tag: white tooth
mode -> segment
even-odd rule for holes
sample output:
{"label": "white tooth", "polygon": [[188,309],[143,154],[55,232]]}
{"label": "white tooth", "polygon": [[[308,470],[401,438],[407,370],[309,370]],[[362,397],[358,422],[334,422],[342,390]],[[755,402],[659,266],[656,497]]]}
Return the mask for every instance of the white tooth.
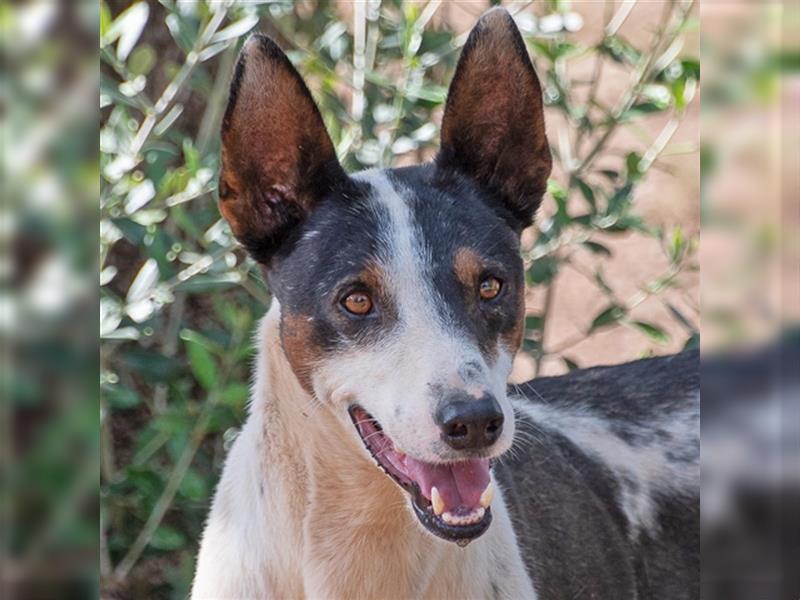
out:
{"label": "white tooth", "polygon": [[441,516],[442,520],[449,524],[456,524],[456,521],[457,517],[448,511],[449,512],[444,512]]}
{"label": "white tooth", "polygon": [[493,486],[491,480],[483,492],[480,497],[479,503],[484,509],[489,507],[492,501],[494,493]]}
{"label": "white tooth", "polygon": [[439,493],[438,489],[434,485],[431,489],[431,502],[434,512],[434,514],[438,516],[442,514],[444,510],[445,504]]}

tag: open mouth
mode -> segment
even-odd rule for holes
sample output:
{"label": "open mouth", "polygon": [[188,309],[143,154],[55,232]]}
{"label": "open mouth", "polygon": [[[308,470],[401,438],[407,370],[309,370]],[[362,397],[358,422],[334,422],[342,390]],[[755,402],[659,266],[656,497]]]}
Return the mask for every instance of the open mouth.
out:
{"label": "open mouth", "polygon": [[420,461],[396,449],[395,444],[371,415],[358,405],[352,405],[349,410],[351,418],[365,446],[381,469],[410,495],[413,508],[422,525],[436,536],[463,546],[484,533],[491,523],[491,503],[493,492],[490,475],[490,459],[470,459],[456,463],[434,464]]}

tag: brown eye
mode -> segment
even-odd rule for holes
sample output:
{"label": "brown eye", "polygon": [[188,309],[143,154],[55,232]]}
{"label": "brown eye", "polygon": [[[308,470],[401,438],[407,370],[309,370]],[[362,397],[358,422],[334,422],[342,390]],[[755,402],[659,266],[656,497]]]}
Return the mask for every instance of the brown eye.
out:
{"label": "brown eye", "polygon": [[368,314],[372,308],[372,301],[369,295],[363,292],[353,292],[344,298],[342,303],[344,307],[349,313],[360,316]]}
{"label": "brown eye", "polygon": [[481,281],[479,288],[479,294],[481,299],[486,300],[492,300],[498,296],[502,288],[502,282],[495,277],[489,276]]}

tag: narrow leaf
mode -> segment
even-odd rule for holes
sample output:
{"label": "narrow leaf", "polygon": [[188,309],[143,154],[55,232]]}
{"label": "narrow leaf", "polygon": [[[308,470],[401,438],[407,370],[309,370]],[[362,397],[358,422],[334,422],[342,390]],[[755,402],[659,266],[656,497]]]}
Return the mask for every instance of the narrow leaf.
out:
{"label": "narrow leaf", "polygon": [[130,304],[147,298],[157,283],[159,273],[157,263],[155,259],[149,258],[142,266],[130,286],[127,293],[126,300]]}
{"label": "narrow leaf", "polygon": [[595,195],[593,190],[586,182],[579,178],[573,179],[580,190],[583,196],[591,208],[593,213],[596,212],[596,200]]}
{"label": "narrow leaf", "polygon": [[580,367],[578,363],[566,357],[561,357],[563,362],[570,372],[579,369]]}
{"label": "narrow leaf", "polygon": [[218,374],[215,362],[210,352],[202,345],[194,341],[185,340],[186,348],[192,372],[195,378],[202,387],[206,390],[210,390],[216,387],[218,380]]}
{"label": "narrow leaf", "polygon": [[[124,22],[121,29],[117,46],[117,58],[122,61],[126,60],[128,56],[135,46],[144,28],[149,16],[149,6],[144,2],[140,2],[135,4],[125,11],[115,22],[115,23],[124,17]],[[111,27],[113,30],[114,24]]]}
{"label": "narrow leaf", "polygon": [[214,34],[210,41],[213,44],[241,36],[250,31],[258,22],[260,18],[256,15],[249,15],[240,20],[233,23]]}
{"label": "narrow leaf", "polygon": [[657,326],[652,324],[640,321],[635,321],[631,324],[655,341],[661,344],[665,344],[669,343],[670,339],[669,335],[663,330]]}
{"label": "narrow leaf", "polygon": [[615,304],[613,304],[600,312],[594,319],[589,329],[589,334],[597,330],[597,329],[611,325],[617,322],[626,315],[623,308]]}
{"label": "narrow leaf", "polygon": [[582,243],[582,245],[595,254],[602,255],[609,257],[612,255],[610,249],[603,245],[599,243],[592,241],[587,240]]}

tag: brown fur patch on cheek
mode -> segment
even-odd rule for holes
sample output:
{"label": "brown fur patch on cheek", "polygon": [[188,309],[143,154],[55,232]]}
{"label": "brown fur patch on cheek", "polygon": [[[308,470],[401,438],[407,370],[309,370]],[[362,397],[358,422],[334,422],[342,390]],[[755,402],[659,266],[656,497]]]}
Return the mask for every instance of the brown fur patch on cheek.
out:
{"label": "brown fur patch on cheek", "polygon": [[284,352],[293,371],[301,385],[308,393],[313,395],[313,388],[311,380],[311,376],[314,366],[321,358],[323,354],[322,348],[314,342],[314,328],[313,323],[307,315],[286,315],[282,318],[280,328],[281,340]]}

